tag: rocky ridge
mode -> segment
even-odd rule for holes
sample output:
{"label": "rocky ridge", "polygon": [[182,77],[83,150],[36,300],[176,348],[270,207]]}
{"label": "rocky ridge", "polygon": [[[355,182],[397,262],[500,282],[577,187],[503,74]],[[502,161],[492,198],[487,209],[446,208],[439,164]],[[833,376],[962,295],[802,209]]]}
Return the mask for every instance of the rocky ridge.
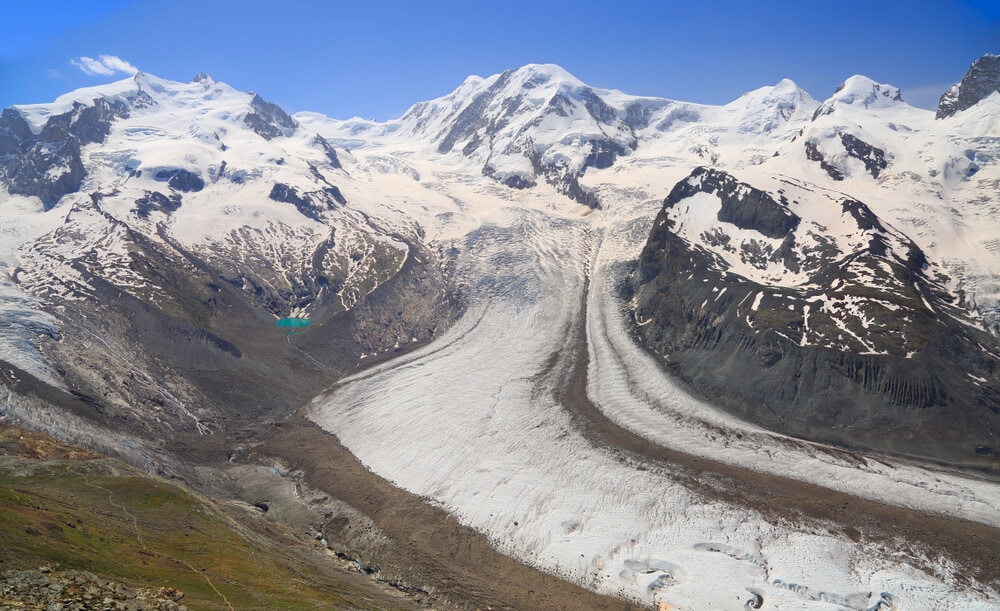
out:
{"label": "rocky ridge", "polygon": [[[1000,425],[1000,342],[955,302],[913,241],[889,227],[863,203],[836,193],[820,193],[780,178],[775,191],[762,191],[719,170],[699,168],[672,190],[655,222],[634,276],[634,316],[639,340],[664,359],[668,368],[706,395],[746,418],[786,433],[843,445],[962,461],[988,450]],[[714,209],[718,224],[699,233],[694,219]],[[822,220],[810,216],[825,207]],[[889,439],[883,433],[889,427],[896,432]],[[827,209],[839,207],[839,219]]]}
{"label": "rocky ridge", "polygon": [[972,65],[962,81],[949,88],[941,97],[936,113],[936,118],[941,119],[953,116],[957,113],[968,109],[1000,90],[1000,55],[994,55],[988,54],[976,60]]}

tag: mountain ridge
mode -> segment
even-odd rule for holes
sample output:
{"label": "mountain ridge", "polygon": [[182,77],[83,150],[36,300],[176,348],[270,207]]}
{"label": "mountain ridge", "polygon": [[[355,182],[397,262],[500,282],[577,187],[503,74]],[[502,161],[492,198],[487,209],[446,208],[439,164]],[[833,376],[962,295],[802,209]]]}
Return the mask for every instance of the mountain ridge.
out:
{"label": "mountain ridge", "polygon": [[[590,208],[602,208],[600,182],[611,172],[634,172],[666,154],[677,167],[709,164],[726,173],[760,167],[756,180],[793,171],[822,188],[847,185],[858,194],[847,198],[878,218],[862,201],[884,198],[884,181],[923,174],[925,183],[911,181],[921,199],[967,183],[980,167],[978,156],[956,146],[940,172],[902,146],[896,120],[928,130],[930,113],[906,105],[897,88],[855,74],[820,103],[788,79],[749,92],[726,105],[713,107],[591,88],[557,65],[532,64],[488,77],[470,77],[449,95],[415,105],[399,119],[380,124],[336,121],[311,113],[292,116],[251,92],[240,92],[201,73],[188,83],[175,83],[142,73],[106,86],[69,92],[52,104],[17,106],[3,112],[3,181],[9,194],[40,198],[47,212],[78,191],[94,190],[73,204],[63,223],[81,228],[85,217],[95,229],[82,233],[67,230],[20,250],[16,281],[31,294],[85,300],[102,292],[89,286],[107,281],[182,318],[203,307],[172,305],[171,289],[157,288],[140,269],[156,270],[158,260],[179,255],[186,268],[214,270],[206,286],[231,285],[245,301],[273,315],[349,311],[373,288],[392,277],[422,239],[419,224],[388,229],[372,223],[371,212],[355,213],[358,160],[351,151],[372,150],[365,171],[374,178],[398,172],[420,182],[423,178],[405,161],[408,154],[470,169],[517,194],[543,186]],[[741,274],[766,286],[803,272],[793,252],[806,238],[780,230],[784,245],[743,242]],[[981,310],[986,328],[1000,326],[1000,307],[951,271],[977,276],[917,249],[959,302]],[[411,330],[377,342],[381,350],[430,334]],[[244,201],[217,214],[202,202],[235,196]],[[928,221],[890,217],[873,223],[923,228]],[[718,220],[726,224],[743,214],[724,205]],[[83,243],[98,256],[89,261],[72,254]],[[198,301],[212,305],[218,298],[200,288]],[[818,236],[829,227],[829,219],[810,225]],[[200,326],[218,315],[199,313],[192,319]],[[153,256],[137,267],[138,253],[178,253]],[[358,239],[371,240],[361,249],[344,246]],[[243,253],[235,261],[219,247]],[[777,263],[777,276],[759,272]],[[39,172],[29,177],[22,169],[28,164]],[[117,128],[124,121],[136,127]]]}
{"label": "mountain ridge", "polygon": [[[6,398],[0,417],[214,490],[240,488],[247,467],[274,474],[283,486],[321,472],[329,440],[365,469],[441,509],[420,530],[445,516],[478,531],[504,553],[580,585],[648,606],[664,602],[701,609],[721,594],[793,607],[806,591],[864,609],[920,593],[928,601],[991,599],[973,570],[904,550],[907,571],[945,578],[916,582],[873,532],[848,531],[850,510],[827,511],[821,489],[899,510],[954,515],[995,528],[1000,414],[1000,146],[995,95],[944,119],[904,103],[896,88],[857,76],[820,101],[786,79],[716,107],[592,88],[555,66],[531,65],[488,77],[469,77],[451,94],[413,106],[402,118],[382,123],[294,113],[202,75],[185,84],[146,75],[4,112],[0,140],[0,377]],[[755,500],[786,507],[765,520],[725,473],[758,473],[741,481],[819,484],[806,501],[767,488]],[[613,439],[638,438],[688,458],[679,462],[648,460]],[[834,580],[801,569],[829,549],[841,550]],[[585,402],[604,414],[600,444],[575,409]],[[338,491],[336,484],[322,491],[382,513],[362,490]],[[268,462],[259,449],[280,438],[285,465]],[[312,322],[289,335],[274,323],[288,316]],[[428,580],[451,581],[459,566]]]}

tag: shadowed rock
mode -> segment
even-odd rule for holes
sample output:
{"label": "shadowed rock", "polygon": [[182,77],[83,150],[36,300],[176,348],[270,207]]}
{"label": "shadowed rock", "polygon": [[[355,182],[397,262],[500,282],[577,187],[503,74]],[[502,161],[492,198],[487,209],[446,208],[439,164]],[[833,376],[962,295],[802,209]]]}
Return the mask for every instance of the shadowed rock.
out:
{"label": "shadowed rock", "polygon": [[254,94],[251,100],[251,107],[252,111],[245,116],[244,124],[267,141],[280,136],[289,136],[299,125],[281,108],[277,105],[263,100],[259,95]]}
{"label": "shadowed rock", "polygon": [[[762,284],[731,273],[715,254],[678,236],[670,212],[681,201],[699,192],[718,194],[729,222],[776,237],[794,235],[797,218],[783,213],[781,203],[719,171],[700,168],[675,186],[657,217],[632,278],[637,337],[669,371],[724,408],[768,428],[819,441],[941,460],[974,460],[977,448],[986,447],[1000,430],[1000,363],[994,355],[1000,352],[996,338],[966,322],[945,291],[924,275],[927,259],[913,242],[890,230],[863,202],[845,198],[840,210],[870,237],[866,248],[846,253],[827,247],[797,261],[812,278],[808,286],[794,288]],[[859,314],[853,318],[828,305],[838,301],[853,303]],[[857,279],[856,269],[872,278]]]}
{"label": "shadowed rock", "polygon": [[948,89],[941,97],[936,114],[937,120],[952,116],[975,105],[995,92],[1000,91],[1000,55],[987,54],[975,61],[961,82]]}
{"label": "shadowed rock", "polygon": [[16,109],[7,108],[0,117],[0,179],[11,194],[40,197],[46,211],[55,206],[61,197],[79,190],[85,175],[80,148],[87,144],[103,142],[110,131],[110,127],[115,118],[129,116],[126,103],[98,98],[89,107],[76,102],[73,109],[62,114],[49,117],[37,136],[32,133],[27,122]]}

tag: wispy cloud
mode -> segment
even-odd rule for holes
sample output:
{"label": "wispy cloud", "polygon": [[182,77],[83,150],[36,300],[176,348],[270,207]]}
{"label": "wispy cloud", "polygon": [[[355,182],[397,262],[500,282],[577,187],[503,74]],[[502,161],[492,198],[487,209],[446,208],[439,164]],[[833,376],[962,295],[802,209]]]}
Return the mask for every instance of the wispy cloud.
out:
{"label": "wispy cloud", "polygon": [[96,59],[82,56],[78,59],[71,60],[71,63],[78,68],[85,74],[89,76],[109,76],[117,73],[134,74],[138,72],[137,68],[128,62],[116,56],[110,55],[101,55]]}

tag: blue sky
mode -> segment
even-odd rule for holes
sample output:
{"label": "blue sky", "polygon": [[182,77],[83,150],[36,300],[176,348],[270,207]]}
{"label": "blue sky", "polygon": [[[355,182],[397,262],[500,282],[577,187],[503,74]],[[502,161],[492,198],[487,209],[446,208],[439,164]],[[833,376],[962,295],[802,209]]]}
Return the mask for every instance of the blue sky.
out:
{"label": "blue sky", "polygon": [[825,99],[846,77],[859,73],[903,88],[905,100],[930,108],[947,85],[959,81],[972,61],[987,52],[1000,53],[1000,0],[828,0],[824,2],[633,2],[629,0],[464,2],[426,0],[349,2],[331,1],[234,2],[206,0],[63,2],[30,3],[16,0],[5,7],[0,30],[0,107],[49,101],[68,90],[125,78],[129,65],[164,78],[186,81],[201,71],[242,90],[253,90],[291,111],[312,110],[338,118],[360,116],[382,120],[399,116],[413,103],[449,93],[470,74],[488,75],[529,63],[557,63],[591,86],[619,89],[627,93],[715,104],[725,103],[752,89],[790,77],[815,97]]}

